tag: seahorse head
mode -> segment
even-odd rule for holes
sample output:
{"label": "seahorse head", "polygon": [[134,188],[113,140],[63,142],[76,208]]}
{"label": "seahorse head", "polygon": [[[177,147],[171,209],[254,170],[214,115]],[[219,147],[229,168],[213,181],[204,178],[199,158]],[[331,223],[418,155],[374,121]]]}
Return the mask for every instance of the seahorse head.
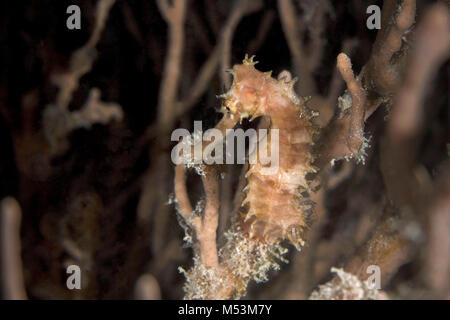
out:
{"label": "seahorse head", "polygon": [[250,121],[259,116],[272,114],[275,110],[270,110],[278,107],[282,107],[289,103],[299,104],[298,99],[293,92],[293,85],[296,81],[285,81],[285,79],[277,80],[271,77],[272,72],[261,72],[254,67],[257,62],[253,60],[255,56],[249,57],[246,55],[243,63],[234,65],[232,70],[228,70],[233,76],[233,82],[229,91],[219,97],[224,99],[222,107],[224,113],[228,112],[237,117],[241,120],[245,118],[249,117]]}

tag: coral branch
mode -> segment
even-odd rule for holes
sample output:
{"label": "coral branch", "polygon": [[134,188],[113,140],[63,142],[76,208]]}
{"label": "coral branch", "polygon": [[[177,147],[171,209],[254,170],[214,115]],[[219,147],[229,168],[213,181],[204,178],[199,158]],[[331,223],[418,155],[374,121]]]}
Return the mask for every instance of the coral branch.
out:
{"label": "coral branch", "polygon": [[299,31],[299,27],[297,24],[300,19],[295,15],[295,9],[291,0],[278,0],[278,8],[283,29],[291,53],[297,76],[301,79],[298,84],[300,95],[309,95],[315,93],[314,81],[309,68],[304,46],[302,42],[302,37]]}
{"label": "coral branch", "polygon": [[178,206],[178,210],[185,220],[188,220],[193,211],[188,195],[186,186],[185,165],[177,165],[175,168],[175,175],[174,188]]}
{"label": "coral branch", "polygon": [[347,264],[345,269],[354,274],[359,278],[363,280],[367,279],[370,274],[367,273],[367,268],[371,265],[377,265],[380,269],[381,286],[385,286],[395,274],[400,267],[411,259],[412,251],[412,247],[408,238],[403,234],[401,229],[406,223],[397,217],[391,217],[387,215],[377,228],[372,236],[358,253]]}
{"label": "coral branch", "polygon": [[436,296],[432,298],[443,298],[450,285],[448,279],[450,279],[450,240],[449,236],[450,224],[450,184],[448,178],[450,175],[450,166],[447,161],[447,165],[441,173],[441,177],[435,186],[435,193],[430,201],[431,205],[428,211],[427,245],[426,246],[422,275],[426,285]]}
{"label": "coral branch", "polygon": [[386,187],[390,197],[400,206],[407,206],[418,213],[420,207],[416,206],[424,196],[424,191],[416,175],[418,166],[415,162],[417,146],[417,141],[421,135],[424,113],[422,105],[424,101],[427,85],[442,62],[448,57],[450,50],[450,25],[448,11],[444,4],[438,4],[431,8],[418,27],[415,46],[407,68],[404,80],[396,95],[390,121],[381,145],[381,167]]}
{"label": "coral branch", "polygon": [[203,217],[196,215],[190,203],[186,188],[185,167],[182,165],[177,165],[175,172],[175,193],[179,212],[187,223],[193,227],[199,244],[200,254],[201,260],[206,267],[218,267],[218,256],[216,242],[216,234],[218,225],[219,213],[219,186],[215,172],[211,167],[207,167],[202,177],[206,198],[206,205],[204,209]]}
{"label": "coral branch", "polygon": [[354,154],[358,152],[362,146],[363,142],[364,112],[365,99],[365,94],[359,81],[355,80],[351,67],[350,59],[345,54],[341,53],[337,58],[337,66],[344,80],[351,95],[352,101],[351,111],[350,115],[348,140],[347,145],[351,153]]}
{"label": "coral branch", "polygon": [[23,272],[22,268],[20,231],[21,215],[21,210],[19,205],[15,199],[11,198],[6,198],[1,201],[0,208],[0,236],[1,272],[2,292],[4,299],[13,300],[22,300],[27,299],[27,295],[24,286]]}
{"label": "coral branch", "polygon": [[388,135],[397,142],[401,142],[417,134],[423,118],[421,108],[425,95],[425,90],[429,82],[441,63],[448,58],[450,50],[450,20],[447,8],[444,4],[433,6],[424,18],[417,31],[416,42],[407,70],[403,84],[396,96],[390,123],[388,129]]}
{"label": "coral branch", "polygon": [[405,34],[412,26],[415,20],[415,0],[403,0],[399,7],[396,1],[385,1],[383,6],[382,29],[378,32],[377,36],[370,59],[362,76],[365,87],[378,96],[387,97],[391,95],[396,89],[400,81],[403,68],[405,55],[397,55],[396,60],[393,56],[402,49],[402,40]]}
{"label": "coral branch", "polygon": [[140,276],[137,281],[135,285],[134,295],[135,299],[140,300],[161,300],[161,291],[158,282],[152,274],[147,273]]}
{"label": "coral branch", "polygon": [[197,236],[199,240],[201,249],[201,258],[206,267],[218,267],[218,255],[216,243],[216,235],[219,218],[219,186],[215,172],[215,171],[209,168],[206,173],[202,176],[202,180],[206,197],[206,203],[201,228],[197,233]]}
{"label": "coral branch", "polygon": [[78,87],[80,78],[91,70],[94,61],[96,57],[96,52],[95,48],[100,38],[100,36],[105,26],[108,15],[111,8],[115,2],[115,0],[99,0],[97,5],[95,27],[89,39],[85,45],[73,53],[72,57],[71,57],[69,70],[65,73],[60,75],[56,75],[53,80],[55,84],[60,88],[56,100],[56,105],[62,109],[67,109],[72,97],[73,93]]}
{"label": "coral branch", "polygon": [[161,13],[169,25],[169,38],[167,52],[161,85],[161,90],[159,91],[158,106],[158,121],[164,129],[171,128],[173,124],[175,105],[181,71],[181,65],[184,42],[184,24],[186,9],[186,0],[173,0],[173,6],[169,5],[168,0],[159,0],[157,3]]}
{"label": "coral branch", "polygon": [[247,51],[250,55],[256,52],[261,46],[266,38],[266,37],[268,33],[271,29],[271,27],[275,19],[275,14],[274,10],[269,10],[264,13],[264,15],[262,18],[258,28],[258,32],[255,38],[249,43]]}
{"label": "coral branch", "polygon": [[259,10],[263,3],[259,0],[238,0],[234,2],[232,11],[229,19],[227,22],[227,26],[222,34],[221,41],[222,45],[221,56],[221,67],[222,71],[220,74],[222,81],[226,88],[229,88],[231,84],[231,80],[230,75],[223,72],[231,67],[231,50],[233,35],[236,28],[243,16],[250,13]]}
{"label": "coral branch", "polygon": [[120,106],[115,103],[106,103],[100,100],[100,90],[94,87],[90,92],[87,100],[84,106],[79,110],[71,112],[67,110],[52,106],[48,106],[44,112],[43,118],[45,125],[45,135],[50,145],[51,153],[56,155],[66,150],[68,146],[67,136],[72,131],[81,128],[90,129],[95,124],[108,124],[111,120],[120,121],[123,119],[123,112]]}
{"label": "coral branch", "polygon": [[116,0],[100,0],[97,4],[95,26],[93,31],[89,39],[85,45],[72,54],[68,71],[62,74],[58,74],[53,77],[53,81],[59,89],[56,99],[55,105],[48,105],[44,111],[43,119],[45,135],[50,146],[50,155],[59,155],[66,151],[68,147],[67,135],[73,130],[81,127],[88,128],[95,123],[107,124],[111,119],[121,120],[123,116],[121,108],[116,104],[111,104],[107,105],[100,101],[100,92],[97,88],[91,90],[88,100],[82,110],[73,112],[69,111],[69,105],[72,99],[73,94],[78,87],[80,79],[91,70],[96,57],[97,53],[95,48],[99,40],[106,23],[109,12]]}
{"label": "coral branch", "polygon": [[330,161],[344,158],[348,159],[354,157],[358,160],[364,160],[364,148],[368,145],[364,136],[364,117],[366,97],[360,81],[355,79],[351,66],[350,60],[346,54],[340,53],[337,58],[337,67],[347,85],[350,94],[344,94],[339,100],[340,114],[336,115],[325,129],[319,141],[318,148],[319,157],[315,164],[320,168]]}

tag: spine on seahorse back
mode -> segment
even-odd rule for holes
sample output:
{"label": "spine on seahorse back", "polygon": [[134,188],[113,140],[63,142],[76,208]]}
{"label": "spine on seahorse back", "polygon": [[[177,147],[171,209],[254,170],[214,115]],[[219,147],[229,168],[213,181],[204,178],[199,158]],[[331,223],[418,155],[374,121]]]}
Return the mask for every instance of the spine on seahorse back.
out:
{"label": "spine on seahorse back", "polygon": [[312,112],[307,108],[303,99],[296,96],[293,87],[295,80],[287,81],[283,79],[277,80],[271,77],[271,72],[261,72],[253,68],[256,62],[246,57],[242,64],[234,66],[231,72],[234,77],[232,86],[228,92],[223,95],[225,108],[233,115],[240,118],[266,116],[270,118],[270,128],[267,138],[269,142],[267,152],[270,153],[270,139],[272,139],[272,129],[278,129],[279,145],[279,162],[278,169],[268,173],[264,165],[259,160],[254,164],[250,164],[247,174],[247,187],[243,190],[246,194],[242,204],[238,225],[241,231],[245,233],[249,239],[256,239],[269,245],[288,238],[297,248],[303,244],[302,232],[307,225],[307,217],[311,208],[311,202],[308,198],[308,182],[305,175],[315,170],[311,163],[313,161],[310,150],[313,143],[313,136],[315,129],[311,122]]}

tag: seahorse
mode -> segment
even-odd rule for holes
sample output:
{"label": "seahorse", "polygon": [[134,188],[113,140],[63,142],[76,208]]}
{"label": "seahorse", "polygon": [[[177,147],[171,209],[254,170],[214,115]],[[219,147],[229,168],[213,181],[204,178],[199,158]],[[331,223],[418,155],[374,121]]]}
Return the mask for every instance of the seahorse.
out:
{"label": "seahorse", "polygon": [[[270,269],[279,269],[278,261],[286,261],[283,256],[287,251],[281,244],[284,240],[288,240],[299,250],[304,243],[303,236],[308,226],[308,218],[312,209],[312,202],[309,198],[310,188],[307,175],[316,171],[312,163],[314,159],[311,151],[317,131],[311,120],[314,114],[307,106],[305,98],[299,98],[294,91],[295,80],[290,79],[289,73],[285,72],[285,77],[280,74],[279,79],[272,78],[271,72],[262,72],[256,69],[254,58],[246,56],[242,64],[234,65],[230,72],[233,76],[233,82],[229,91],[220,96],[223,100],[222,112],[227,114],[224,119],[233,118],[232,124],[245,118],[252,120],[259,117],[265,117],[270,120],[270,130],[265,138],[270,142],[273,137],[272,129],[278,129],[278,170],[268,173],[265,166],[260,159],[250,164],[245,176],[247,186],[238,192],[243,192],[243,199],[230,229],[225,235],[227,241],[219,251],[220,265],[216,268],[210,268],[204,265],[199,257],[194,258],[194,266],[188,271],[180,269],[185,275],[187,280],[184,287],[187,299],[221,299],[238,298],[245,294],[249,280],[262,281],[268,280],[267,273]],[[223,124],[219,123],[216,128],[222,128]]]}
{"label": "seahorse", "polygon": [[233,82],[229,91],[223,95],[225,111],[230,113],[234,117],[254,119],[263,116],[270,118],[270,128],[267,138],[269,142],[272,136],[272,129],[278,129],[279,153],[279,163],[278,170],[270,174],[263,172],[265,166],[259,161],[249,165],[249,169],[246,175],[247,184],[244,190],[246,194],[240,212],[242,217],[238,220],[242,231],[252,238],[268,243],[287,239],[298,248],[303,244],[302,234],[308,223],[308,219],[312,206],[312,202],[308,196],[310,190],[307,175],[316,171],[312,164],[313,160],[311,149],[317,128],[313,125],[311,119],[314,115],[313,111],[308,108],[306,104],[307,99],[298,97],[294,90],[295,79],[284,77],[275,80],[270,73],[256,70],[254,58],[246,56],[242,64],[235,65],[230,72],[233,76]]}

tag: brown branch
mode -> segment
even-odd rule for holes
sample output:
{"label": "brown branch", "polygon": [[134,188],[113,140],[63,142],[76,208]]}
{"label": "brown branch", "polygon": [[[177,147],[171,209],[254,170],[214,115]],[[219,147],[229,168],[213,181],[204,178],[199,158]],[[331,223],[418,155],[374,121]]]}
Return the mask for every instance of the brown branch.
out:
{"label": "brown branch", "polygon": [[21,221],[21,209],[17,201],[12,198],[4,198],[0,204],[0,236],[1,272],[2,291],[3,293],[4,299],[13,300],[24,300],[28,298],[24,286],[21,253],[20,225]]}
{"label": "brown branch", "polygon": [[229,18],[227,21],[227,25],[221,36],[221,63],[220,61],[222,71],[220,74],[222,82],[228,89],[231,85],[231,78],[229,74],[223,72],[231,67],[231,49],[233,37],[236,28],[243,16],[251,13],[260,9],[263,3],[259,0],[256,1],[252,0],[236,0],[233,5],[233,9]]}
{"label": "brown branch", "polygon": [[[395,273],[399,267],[410,259],[413,252],[414,241],[418,241],[417,235],[411,236],[404,231],[405,222],[415,224],[418,220],[406,221],[409,212],[415,212],[420,221],[420,213],[423,209],[429,195],[428,184],[422,176],[419,165],[415,163],[415,151],[423,120],[422,107],[426,86],[430,81],[433,74],[444,60],[450,54],[450,17],[444,4],[437,4],[431,8],[424,17],[417,30],[416,42],[407,67],[404,80],[395,98],[391,118],[386,131],[386,135],[382,141],[381,157],[382,171],[388,193],[400,208],[400,218],[387,214],[371,238],[357,256],[350,261],[346,269],[363,279],[367,277],[366,270],[367,266],[372,264],[380,266],[382,283],[386,284]],[[446,202],[435,202],[436,206],[446,211],[445,215],[436,214],[444,225],[447,218]],[[437,242],[446,240],[430,238],[429,245],[435,246]],[[444,234],[449,232],[447,227]],[[411,210],[404,210],[407,206]]]}
{"label": "brown branch", "polygon": [[165,21],[170,24],[171,22],[171,14],[173,14],[173,11],[171,11],[171,7],[168,0],[157,0],[156,3],[161,14]]}
{"label": "brown branch", "polygon": [[349,149],[353,154],[359,151],[363,142],[364,113],[365,109],[364,108],[366,97],[359,81],[355,79],[351,66],[351,62],[346,54],[340,53],[337,58],[337,66],[344,80],[351,95],[352,103],[349,124],[350,125],[347,145]]}
{"label": "brown branch", "polygon": [[192,213],[193,209],[189,199],[186,184],[185,165],[177,165],[175,169],[175,173],[174,188],[178,206],[179,213],[183,216],[184,219],[188,221],[189,217]]}
{"label": "brown branch", "polygon": [[[313,119],[314,123],[321,127],[325,127],[329,122],[332,118],[335,112],[336,101],[341,93],[344,86],[344,82],[337,67],[335,67],[331,78],[329,87],[327,95],[325,96],[318,95],[312,96],[308,106],[312,109],[318,112],[318,117]],[[356,45],[356,41],[351,39],[346,39],[343,43],[340,51],[350,56],[353,50]]]}
{"label": "brown branch", "polygon": [[[326,99],[329,105],[334,108],[336,102],[339,96],[342,91],[343,85],[342,77],[339,69],[336,65],[336,68],[334,69]],[[340,52],[350,56],[356,46],[356,41],[353,39],[345,39],[341,47],[341,51]]]}
{"label": "brown branch", "polygon": [[120,3],[123,14],[123,18],[126,26],[129,32],[134,38],[141,46],[144,46],[145,41],[143,36],[138,25],[136,18],[129,3],[125,2]]}
{"label": "brown branch", "polygon": [[340,114],[335,116],[324,130],[319,142],[318,147],[319,157],[315,164],[320,168],[329,162],[335,159],[350,158],[355,157],[359,160],[365,146],[364,129],[364,117],[366,97],[360,81],[355,79],[351,66],[350,60],[346,54],[342,53],[337,56],[337,67],[346,83],[351,97],[351,102],[348,96],[342,96],[340,103]]}
{"label": "brown branch", "polygon": [[447,160],[446,166],[440,173],[439,181],[435,185],[435,192],[431,198],[430,205],[427,216],[427,242],[424,251],[424,258],[422,272],[422,277],[428,289],[431,289],[436,296],[431,298],[445,298],[445,294],[450,288],[450,284],[448,280],[450,279],[450,239],[449,235],[450,225],[450,184],[448,178],[450,175],[450,165]]}
{"label": "brown branch", "polygon": [[111,8],[115,2],[115,0],[99,0],[97,4],[95,26],[93,31],[89,39],[85,45],[73,53],[72,57],[71,57],[69,70],[65,73],[60,75],[56,75],[53,79],[54,82],[59,88],[58,94],[56,100],[56,105],[63,110],[67,109],[74,92],[78,87],[80,78],[91,70],[94,61],[96,57],[96,52],[95,48],[100,38],[100,36],[105,26],[108,15]]}
{"label": "brown branch", "polygon": [[78,87],[80,79],[91,70],[97,55],[96,47],[106,23],[109,12],[116,0],[98,0],[96,11],[95,27],[89,39],[84,46],[75,51],[72,55],[70,61],[70,65],[67,71],[61,74],[57,74],[52,77],[52,80],[59,89],[57,95],[55,104],[51,104],[46,107],[43,114],[43,127],[46,139],[50,146],[50,155],[56,155],[61,154],[66,151],[69,145],[67,138],[68,133],[81,126],[88,127],[95,122],[105,123],[113,118],[120,120],[123,115],[122,111],[118,105],[110,105],[106,106],[99,101],[100,92],[96,89],[92,89],[88,100],[81,111],[70,112],[69,107],[73,94]]}
{"label": "brown branch", "polygon": [[388,129],[388,135],[397,142],[401,142],[417,134],[420,129],[423,118],[421,108],[425,95],[425,91],[429,82],[441,63],[449,57],[450,44],[449,19],[446,6],[442,4],[433,7],[424,18],[417,32],[416,44],[410,61],[407,70],[403,84],[396,96],[395,101],[395,106],[392,113],[392,117]]}
{"label": "brown branch", "polygon": [[386,97],[394,93],[399,84],[403,67],[403,58],[395,60],[393,58],[394,54],[398,52],[402,49],[402,40],[405,34],[412,26],[415,20],[415,0],[403,0],[399,7],[397,1],[385,1],[382,14],[382,29],[378,32],[369,61],[362,76],[365,87],[376,95]]}
{"label": "brown branch", "polygon": [[381,285],[385,286],[401,266],[411,259],[412,251],[412,247],[410,241],[402,235],[399,229],[403,223],[400,219],[386,215],[381,223],[377,228],[375,232],[359,252],[346,265],[345,269],[362,280],[367,279],[370,275],[367,271],[368,266],[375,265],[380,268],[381,275]]}
{"label": "brown branch", "polygon": [[161,300],[161,292],[160,287],[156,278],[150,273],[147,273],[140,276],[136,282],[134,291],[134,295],[135,299],[140,300]]}
{"label": "brown branch", "polygon": [[203,22],[197,11],[194,7],[189,7],[189,13],[187,17],[190,24],[192,24],[192,27],[194,34],[198,41],[199,45],[204,53],[207,55],[211,53],[213,47],[209,39],[208,31]]}
{"label": "brown branch", "polygon": [[[195,214],[190,203],[186,186],[186,182],[185,169],[184,165],[178,165],[175,169],[175,192],[178,208],[180,213],[186,222],[194,228],[199,243],[200,255],[202,261],[206,267],[218,267],[218,255],[216,241],[216,236],[219,219],[219,185],[214,167],[206,166],[202,178],[206,199],[206,205],[204,211],[203,218]],[[217,124],[216,129],[220,130],[225,137],[226,130],[232,128],[236,123],[238,119],[233,119],[226,113],[221,121]],[[205,142],[202,148],[205,154],[209,148],[212,148],[221,141]]]}
{"label": "brown branch", "polygon": [[169,28],[169,38],[167,50],[167,58],[166,58],[158,101],[158,123],[166,129],[170,130],[173,124],[174,119],[175,103],[177,98],[180,74],[181,74],[181,65],[184,42],[184,23],[186,11],[186,0],[173,0],[173,6],[169,5],[168,0],[158,0],[157,3],[162,15],[168,24]]}
{"label": "brown branch", "polygon": [[206,267],[218,267],[218,255],[216,241],[216,235],[219,217],[219,186],[215,170],[209,168],[205,175],[202,176],[202,180],[206,197],[206,204],[202,221],[201,230],[196,233],[200,243],[201,253],[201,257]]}
{"label": "brown branch", "polygon": [[214,49],[207,60],[203,63],[197,76],[192,86],[189,90],[188,96],[177,102],[176,113],[177,117],[181,116],[187,112],[197,103],[199,99],[207,89],[216,71],[219,64],[221,51],[220,48],[220,44],[214,48]]}
{"label": "brown branch", "polygon": [[418,143],[422,130],[424,115],[423,104],[427,87],[440,64],[449,56],[450,46],[450,25],[447,7],[441,3],[432,7],[424,17],[418,28],[414,49],[408,65],[404,80],[396,95],[390,120],[384,137],[381,142],[381,168],[389,196],[400,206],[407,206],[419,214],[419,204],[424,197],[425,190],[420,188],[421,184],[416,174],[418,166],[415,161]]}
{"label": "brown branch", "polygon": [[[400,8],[395,1],[385,2],[383,9],[382,23],[383,27],[379,32],[370,58],[357,80],[354,78],[349,59],[341,53],[338,57],[338,68],[346,83],[351,96],[351,102],[348,95],[343,95],[339,100],[340,114],[335,115],[323,132],[317,149],[320,155],[315,164],[320,168],[333,159],[355,157],[359,160],[364,160],[364,149],[367,145],[363,133],[365,119],[375,111],[382,102],[387,99],[396,89],[401,78],[401,72],[404,68],[403,60],[407,55],[399,55],[403,58],[394,59],[394,55],[402,49],[402,39],[404,35],[411,27],[414,22],[415,12],[415,0],[404,0]],[[389,23],[394,15],[394,23]]]}
{"label": "brown branch", "polygon": [[209,166],[204,175],[201,175],[206,197],[206,205],[204,211],[203,218],[195,214],[191,206],[186,187],[185,167],[182,165],[177,165],[175,172],[175,193],[179,212],[187,223],[193,227],[199,244],[200,256],[203,263],[208,267],[218,267],[218,255],[216,243],[216,234],[218,225],[219,213],[219,184],[214,170]]}
{"label": "brown branch", "polygon": [[269,10],[264,13],[264,15],[261,20],[260,23],[256,37],[250,42],[247,49],[247,53],[251,55],[255,53],[262,45],[267,35],[270,30],[273,23],[275,19],[275,14],[274,10]]}
{"label": "brown branch", "polygon": [[278,9],[284,33],[291,53],[297,76],[300,80],[298,83],[298,90],[300,95],[311,95],[315,93],[315,89],[314,80],[307,62],[308,60],[302,40],[302,35],[299,31],[298,21],[300,20],[295,13],[295,8],[291,0],[278,0]]}
{"label": "brown branch", "polygon": [[315,6],[313,10],[313,15],[310,23],[308,28],[310,33],[311,40],[311,44],[307,47],[308,53],[308,63],[310,70],[315,70],[320,64],[322,59],[326,41],[323,37],[323,33],[326,25],[325,16],[330,9],[331,5],[328,0],[320,0],[318,1],[314,1]]}

